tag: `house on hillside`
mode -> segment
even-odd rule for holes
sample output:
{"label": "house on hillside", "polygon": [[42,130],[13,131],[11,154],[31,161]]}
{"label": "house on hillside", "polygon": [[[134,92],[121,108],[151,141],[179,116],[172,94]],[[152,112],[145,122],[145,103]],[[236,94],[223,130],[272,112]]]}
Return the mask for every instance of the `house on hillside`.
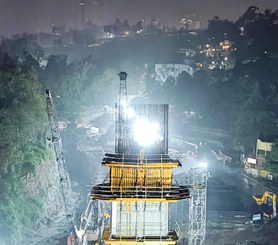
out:
{"label": "house on hillside", "polygon": [[257,139],[256,146],[256,153],[257,167],[258,169],[262,168],[262,167],[266,154],[271,151],[272,145],[271,141],[261,140],[262,139]]}
{"label": "house on hillside", "polygon": [[194,70],[192,65],[188,64],[155,64],[155,76],[157,81],[159,81],[162,85],[169,77],[173,77],[175,79],[183,72],[185,72],[189,74],[190,76],[194,76],[193,75]]}
{"label": "house on hillside", "polygon": [[266,178],[272,180],[273,176],[267,171],[264,168],[263,164],[264,164],[267,153],[271,151],[274,140],[278,137],[260,137],[260,139],[257,139],[256,143],[256,147],[255,158],[247,158],[245,161],[245,169],[246,173],[250,174],[254,177],[259,177]]}

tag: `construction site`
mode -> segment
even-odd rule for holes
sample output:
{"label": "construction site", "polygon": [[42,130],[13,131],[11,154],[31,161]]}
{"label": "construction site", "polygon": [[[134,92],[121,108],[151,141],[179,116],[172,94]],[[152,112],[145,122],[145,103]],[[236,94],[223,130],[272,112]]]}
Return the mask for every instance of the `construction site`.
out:
{"label": "construction site", "polygon": [[[115,134],[113,151],[102,152],[103,157],[100,164],[106,174],[94,180],[85,210],[80,216],[76,212],[72,198],[73,193],[63,154],[63,148],[58,124],[56,120],[51,92],[47,89],[46,94],[47,109],[51,130],[51,140],[56,157],[62,193],[65,205],[64,211],[69,223],[70,231],[67,237],[67,245],[108,244],[162,244],[185,244],[194,245],[211,244],[205,242],[207,229],[207,215],[210,219],[210,227],[214,219],[220,226],[225,227],[227,220],[239,230],[250,227],[254,230],[276,217],[276,195],[270,191],[266,191],[262,196],[253,196],[253,203],[255,207],[251,219],[246,212],[238,212],[226,213],[220,216],[220,209],[217,216],[212,212],[207,213],[207,197],[208,179],[212,176],[208,169],[207,162],[197,157],[198,145],[185,141],[181,142],[190,146],[196,154],[190,154],[179,149],[180,141],[171,137],[169,131],[169,104],[133,104],[128,101],[127,78],[127,72],[119,72],[119,96],[114,111]],[[225,161],[230,159],[222,154],[210,153]],[[191,165],[188,172],[183,169],[186,164]]]}
{"label": "construction site", "polygon": [[66,214],[73,228],[67,239],[67,245],[108,244],[184,244],[179,241],[179,233],[180,229],[171,218],[171,210],[178,202],[189,201],[189,209],[188,244],[204,244],[206,228],[206,202],[207,174],[205,162],[200,163],[196,161],[196,166],[190,170],[190,176],[179,183],[174,176],[172,170],[182,166],[179,157],[181,153],[177,154],[169,151],[169,133],[168,129],[169,113],[169,104],[130,104],[127,98],[127,72],[119,72],[120,84],[118,103],[115,104],[115,145],[114,152],[105,154],[101,163],[104,168],[109,168],[108,175],[97,183],[93,185],[87,207],[81,216],[80,225],[77,222],[70,198],[71,187],[63,156],[61,139],[54,114],[53,103],[50,91],[46,91],[48,113],[52,134],[52,140],[57,162],[59,166],[60,181],[64,198]]}

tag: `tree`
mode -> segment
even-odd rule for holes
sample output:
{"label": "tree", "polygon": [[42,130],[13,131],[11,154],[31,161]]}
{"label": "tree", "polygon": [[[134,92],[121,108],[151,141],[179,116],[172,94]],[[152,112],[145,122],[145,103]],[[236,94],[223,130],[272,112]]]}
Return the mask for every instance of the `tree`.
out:
{"label": "tree", "polygon": [[[0,112],[0,133],[1,137],[0,144],[0,153],[1,157],[0,168],[0,186],[1,190],[0,217],[1,215],[0,227],[1,241],[7,239],[7,244],[19,244],[24,229],[34,229],[30,226],[40,217],[41,211],[41,204],[26,200],[31,197],[27,195],[23,198],[21,194],[24,187],[21,177],[28,173],[34,174],[38,166],[46,157],[45,137],[40,135],[44,135],[44,126],[47,121],[45,99],[42,92],[42,86],[38,80],[38,75],[33,68],[18,63],[10,66],[0,65],[0,101],[1,105]],[[35,211],[31,214],[27,210]]]}
{"label": "tree", "polygon": [[40,80],[45,84],[46,88],[51,90],[52,91],[57,95],[59,95],[60,91],[60,87],[62,83],[65,79],[67,75],[69,72],[68,66],[67,57],[66,55],[50,55],[47,60],[47,64],[44,70],[41,71],[40,76]]}
{"label": "tree", "polygon": [[106,104],[113,105],[119,93],[119,85],[117,77],[117,73],[114,69],[110,68],[106,68],[102,73],[91,80],[91,84],[89,85],[89,89],[91,96],[93,99],[94,103],[99,105],[104,104]]}
{"label": "tree", "polygon": [[254,21],[257,17],[258,16],[258,12],[259,8],[255,6],[251,6],[250,7],[249,6],[247,10],[240,18],[239,17],[238,24],[242,26],[243,25],[244,25],[248,22],[250,22]]}
{"label": "tree", "polygon": [[141,32],[143,29],[143,22],[140,20],[141,21],[137,21],[137,22],[133,27],[135,32]]}
{"label": "tree", "polygon": [[116,18],[114,23],[112,27],[114,34],[117,36],[121,35],[122,31],[123,31],[123,27],[121,22],[119,18]]}
{"label": "tree", "polygon": [[222,20],[217,16],[215,16],[210,22],[209,20],[208,29],[207,31],[210,38],[211,38],[213,43],[217,45],[222,41],[226,39],[230,41],[233,41],[238,37],[239,31],[236,24],[230,21],[226,20]]}
{"label": "tree", "polygon": [[264,126],[269,118],[268,116],[268,112],[266,109],[266,104],[262,97],[260,89],[258,82],[254,82],[256,83],[250,85],[250,91],[246,100],[243,104],[238,115],[238,119],[235,123],[235,129],[237,136],[239,142],[244,148],[249,150],[259,136],[262,131]]}
{"label": "tree", "polygon": [[272,146],[272,150],[269,152],[267,154],[265,158],[265,166],[267,170],[274,174],[278,174],[278,140],[275,140]]}
{"label": "tree", "polygon": [[13,37],[9,39],[5,39],[1,40],[1,52],[4,53],[8,54],[10,57],[14,59],[23,58],[24,54],[26,53],[30,54],[38,60],[43,56],[43,54],[42,49],[38,46],[37,39],[35,35],[28,34],[24,34],[20,35],[18,34],[13,36]]}

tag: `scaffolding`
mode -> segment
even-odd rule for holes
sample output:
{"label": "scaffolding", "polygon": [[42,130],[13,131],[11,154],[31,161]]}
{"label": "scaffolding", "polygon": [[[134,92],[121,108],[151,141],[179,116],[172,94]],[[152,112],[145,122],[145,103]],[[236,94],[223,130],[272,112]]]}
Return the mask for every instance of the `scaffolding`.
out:
{"label": "scaffolding", "polygon": [[181,186],[173,183],[172,169],[180,166],[180,162],[171,158],[170,156],[161,154],[144,154],[113,154],[107,154],[103,161],[104,165],[110,168],[109,179],[104,183],[94,186],[90,197],[94,200],[103,200],[112,203],[111,222],[109,227],[104,228],[102,239],[107,244],[175,244],[178,239],[177,233],[173,230],[169,230],[169,204],[190,197],[190,193],[187,186]]}
{"label": "scaffolding", "polygon": [[198,167],[196,168],[192,168],[190,174],[190,181],[192,185],[191,196],[189,203],[189,240],[188,245],[203,245],[205,241],[206,227],[206,210],[207,188],[207,171],[206,167]]}
{"label": "scaffolding", "polygon": [[[175,245],[178,239],[178,236],[175,230],[171,230],[169,224],[169,203],[175,202],[179,200],[190,198],[189,186],[183,186],[173,183],[172,169],[181,166],[180,161],[168,155],[168,105],[158,105],[154,104],[142,105],[127,105],[127,96],[126,81],[127,73],[120,71],[120,89],[119,104],[116,104],[116,112],[115,153],[106,153],[102,161],[102,165],[110,168],[109,176],[103,183],[93,186],[91,194],[91,200],[100,200],[111,203],[110,224],[104,228],[101,239],[107,244],[138,244]],[[151,123],[157,123],[159,126],[159,137],[154,140],[151,145],[142,145],[135,139],[134,125],[137,119],[143,118]],[[127,118],[127,110],[131,109],[136,116],[132,118]],[[144,128],[143,131],[148,130]]]}

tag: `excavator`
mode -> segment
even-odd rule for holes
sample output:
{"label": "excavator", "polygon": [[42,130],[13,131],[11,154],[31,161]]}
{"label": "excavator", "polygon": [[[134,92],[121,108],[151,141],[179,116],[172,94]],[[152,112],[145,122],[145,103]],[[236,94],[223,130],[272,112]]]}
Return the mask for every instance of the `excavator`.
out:
{"label": "excavator", "polygon": [[[265,220],[269,220],[275,218],[277,215],[276,205],[276,201],[277,197],[276,194],[275,194],[271,192],[267,191],[260,197],[253,196],[253,198],[256,202],[261,208],[264,219]],[[272,206],[271,212],[267,212],[266,209]],[[265,208],[262,207],[264,206]]]}

